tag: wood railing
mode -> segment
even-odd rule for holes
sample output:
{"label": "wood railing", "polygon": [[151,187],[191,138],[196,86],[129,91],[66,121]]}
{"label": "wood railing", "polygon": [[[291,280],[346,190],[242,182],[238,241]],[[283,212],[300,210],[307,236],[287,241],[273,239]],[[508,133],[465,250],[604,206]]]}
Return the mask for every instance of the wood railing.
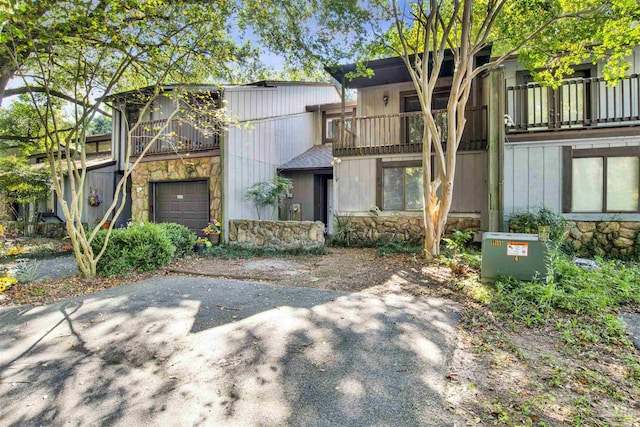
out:
{"label": "wood railing", "polygon": [[[423,120],[421,111],[391,115],[354,117],[343,120],[337,120],[337,126],[333,148],[334,156],[345,156],[379,154],[414,153],[422,152]],[[474,107],[466,110],[465,115],[467,120],[459,150],[486,150],[487,134],[487,107]],[[438,110],[433,112],[444,143],[446,144],[447,130],[446,110]]]}
{"label": "wood railing", "polygon": [[205,126],[206,132],[182,119],[174,119],[170,120],[164,119],[145,122],[141,123],[137,128],[133,130],[131,137],[131,155],[136,156],[140,155],[148,144],[153,144],[146,153],[146,155],[163,154],[212,150],[220,148],[220,132]]}
{"label": "wood railing", "polygon": [[507,87],[507,131],[512,133],[523,132],[589,128],[611,126],[640,125],[640,75],[634,74],[618,81],[615,86],[610,86],[602,77],[569,79],[564,81],[557,90],[534,83]]}

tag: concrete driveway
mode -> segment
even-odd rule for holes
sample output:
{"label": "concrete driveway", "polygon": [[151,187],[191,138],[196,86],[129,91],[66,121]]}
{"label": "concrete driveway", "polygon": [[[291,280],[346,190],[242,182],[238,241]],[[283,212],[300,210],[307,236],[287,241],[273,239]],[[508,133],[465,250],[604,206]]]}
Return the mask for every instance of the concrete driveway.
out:
{"label": "concrete driveway", "polygon": [[458,306],[444,300],[389,295],[381,297],[304,288],[289,288],[263,284],[188,277],[157,278],[45,306],[6,309],[0,310],[0,419],[5,426],[55,425],[272,426],[379,426],[450,425],[443,400],[448,362],[455,344]]}

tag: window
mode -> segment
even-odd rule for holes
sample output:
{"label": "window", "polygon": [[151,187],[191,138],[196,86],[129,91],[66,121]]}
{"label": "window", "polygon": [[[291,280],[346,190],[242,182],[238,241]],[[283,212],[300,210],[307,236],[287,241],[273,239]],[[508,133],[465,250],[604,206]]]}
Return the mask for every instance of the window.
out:
{"label": "window", "polygon": [[[412,115],[406,118],[403,124],[404,132],[404,142],[408,144],[422,143],[424,127],[424,122],[421,115]],[[407,93],[401,93],[401,112],[408,113],[417,112],[421,112],[421,106],[417,95],[412,91]],[[435,90],[432,96],[432,110],[446,110],[449,97],[450,88],[442,88],[445,90]],[[445,117],[446,111],[441,117]]]}
{"label": "window", "polygon": [[517,77],[520,85],[524,85],[519,94],[521,104],[524,110],[520,119],[527,128],[544,127],[569,127],[577,125],[581,126],[587,122],[590,116],[591,87],[587,80],[592,74],[592,67],[583,67],[578,70],[569,78],[564,80],[560,88],[555,90],[549,87],[542,86],[534,82],[533,77],[527,72],[519,72]]}
{"label": "window", "polygon": [[[328,114],[325,112],[322,113],[323,124],[322,133],[322,143],[332,143],[340,137],[339,132],[339,121],[341,118],[341,113],[334,113]],[[354,110],[345,110],[345,119],[349,119],[355,115]],[[350,133],[351,125],[351,120],[346,120],[344,123],[345,129]]]}
{"label": "window", "polygon": [[421,161],[399,162],[382,162],[380,158],[378,161],[379,184],[378,199],[378,206],[384,210],[411,211],[418,211],[423,209],[423,182]]}
{"label": "window", "polygon": [[564,211],[577,213],[630,212],[639,212],[640,174],[640,147],[628,147],[604,149],[595,149],[573,150],[569,147],[565,147],[564,158]]}

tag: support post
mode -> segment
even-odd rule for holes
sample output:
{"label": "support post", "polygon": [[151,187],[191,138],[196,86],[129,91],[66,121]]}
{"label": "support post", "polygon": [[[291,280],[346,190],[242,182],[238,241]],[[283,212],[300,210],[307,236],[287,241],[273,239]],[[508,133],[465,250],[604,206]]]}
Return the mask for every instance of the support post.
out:
{"label": "support post", "polygon": [[487,208],[488,214],[488,231],[502,231],[504,226],[503,201],[503,166],[505,131],[505,104],[506,100],[505,89],[505,77],[504,66],[490,71],[488,78],[488,92],[489,96],[488,103],[488,176],[487,182],[488,192]]}

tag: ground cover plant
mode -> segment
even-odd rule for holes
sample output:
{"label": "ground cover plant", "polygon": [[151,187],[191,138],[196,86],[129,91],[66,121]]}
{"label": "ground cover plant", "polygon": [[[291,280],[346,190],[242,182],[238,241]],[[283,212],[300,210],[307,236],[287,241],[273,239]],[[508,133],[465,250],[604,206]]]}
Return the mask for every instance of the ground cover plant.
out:
{"label": "ground cover plant", "polygon": [[207,247],[200,255],[206,257],[228,259],[246,259],[262,257],[271,257],[278,258],[291,256],[324,255],[328,252],[325,247],[285,249],[257,248],[251,248],[234,245],[215,245]]}
{"label": "ground cover plant", "polygon": [[[479,268],[466,260],[476,256],[475,251],[467,249],[441,257],[440,262],[451,269],[453,276],[439,292],[451,298],[458,298],[464,305],[459,345],[450,376],[449,400],[461,423],[501,425],[548,426],[554,425],[635,426],[640,418],[640,355],[628,338],[624,325],[618,316],[623,311],[637,311],[640,303],[640,268],[637,263],[596,258],[599,268],[581,268],[572,263],[572,257],[553,244],[547,264],[547,279],[523,282],[507,277],[494,284],[481,283]],[[467,269],[455,268],[461,264],[467,264]]]}

